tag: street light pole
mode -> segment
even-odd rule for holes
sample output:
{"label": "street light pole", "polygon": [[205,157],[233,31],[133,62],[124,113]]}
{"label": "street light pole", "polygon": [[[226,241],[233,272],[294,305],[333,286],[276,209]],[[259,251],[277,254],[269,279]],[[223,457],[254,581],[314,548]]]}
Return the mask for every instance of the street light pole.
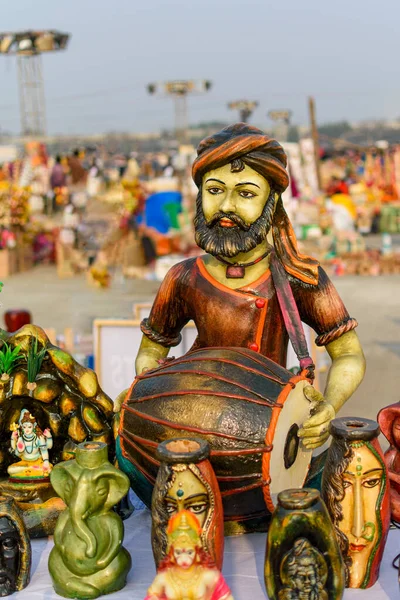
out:
{"label": "street light pole", "polygon": [[254,111],[258,106],[258,101],[240,100],[238,101],[230,102],[227,107],[232,110],[239,110],[239,117],[241,122],[248,122],[252,115]]}
{"label": "street light pole", "polygon": [[309,110],[311,129],[314,151],[314,156],[315,164],[318,186],[319,190],[322,190],[322,181],[320,165],[320,159],[319,138],[316,119],[315,101],[313,97],[309,97]]}
{"label": "street light pole", "polygon": [[198,94],[206,92],[211,88],[211,82],[207,80],[196,81],[194,80],[176,80],[159,83],[152,83],[147,86],[147,89],[150,94],[155,94],[159,92],[163,95],[172,97],[174,101],[175,117],[175,133],[177,141],[181,144],[185,144],[189,142],[188,108],[187,103],[187,98],[189,94]]}

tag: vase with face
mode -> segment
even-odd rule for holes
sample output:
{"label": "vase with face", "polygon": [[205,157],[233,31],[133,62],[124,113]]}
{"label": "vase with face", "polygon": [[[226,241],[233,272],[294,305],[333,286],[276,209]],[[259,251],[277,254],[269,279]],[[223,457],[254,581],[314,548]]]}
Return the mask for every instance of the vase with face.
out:
{"label": "vase with face", "polygon": [[179,438],[167,440],[158,445],[157,456],[160,461],[160,465],[152,497],[152,546],[155,560],[157,567],[165,557],[167,550],[167,528],[169,519],[182,510],[187,510],[196,516],[202,530],[201,537],[205,551],[207,551],[218,568],[222,567],[224,535],[223,513],[221,496],[216,478],[208,458],[210,450],[207,442],[200,439]]}
{"label": "vase with face", "polygon": [[378,421],[382,432],[390,443],[390,447],[385,453],[384,457],[388,470],[390,482],[390,491],[391,513],[392,517],[395,521],[400,522],[400,401],[382,409],[378,415]]}
{"label": "vase with face", "polygon": [[333,419],[330,429],[333,439],[323,475],[322,492],[335,527],[338,539],[347,567],[347,586],[353,588],[367,588],[373,585],[378,579],[380,565],[390,525],[389,481],[386,464],[377,438],[380,432],[379,426],[376,422],[366,419],[352,418]]}
{"label": "vase with face", "polygon": [[328,513],[318,491],[314,489],[303,488],[286,490],[278,494],[278,503],[269,526],[265,564],[265,581],[268,597],[272,600],[340,600],[343,596],[345,579],[343,562]]}
{"label": "vase with face", "polygon": [[30,540],[20,511],[14,501],[11,497],[0,497],[0,597],[8,596],[25,588],[29,583],[30,579],[31,557],[31,549]]}

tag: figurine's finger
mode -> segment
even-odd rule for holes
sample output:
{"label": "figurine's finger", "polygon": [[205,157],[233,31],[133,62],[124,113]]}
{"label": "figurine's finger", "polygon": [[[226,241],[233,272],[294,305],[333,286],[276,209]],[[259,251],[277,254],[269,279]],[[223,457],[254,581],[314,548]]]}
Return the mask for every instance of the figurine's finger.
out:
{"label": "figurine's finger", "polygon": [[327,410],[324,409],[311,417],[304,422],[302,426],[303,429],[307,429],[325,424],[326,423],[328,427],[330,422],[334,416],[329,409]]}
{"label": "figurine's finger", "polygon": [[324,399],[323,395],[311,385],[306,385],[303,390],[303,392],[306,398],[311,402],[322,402]]}
{"label": "figurine's finger", "polygon": [[307,438],[324,435],[328,433],[329,433],[329,423],[312,427],[306,429],[302,428],[298,431],[298,436],[301,438]]}
{"label": "figurine's finger", "polygon": [[314,449],[319,447],[325,443],[328,439],[329,437],[329,433],[323,436],[311,438],[306,438],[302,440],[302,445],[307,449]]}

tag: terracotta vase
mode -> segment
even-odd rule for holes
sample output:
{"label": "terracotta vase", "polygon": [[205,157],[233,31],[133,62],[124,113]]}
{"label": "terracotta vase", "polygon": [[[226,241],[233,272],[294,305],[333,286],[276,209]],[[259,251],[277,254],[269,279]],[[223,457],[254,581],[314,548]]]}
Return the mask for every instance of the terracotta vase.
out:
{"label": "terracotta vase", "polygon": [[385,452],[384,457],[388,470],[390,485],[390,493],[391,515],[393,520],[400,522],[400,401],[382,409],[378,415],[378,422],[382,432],[390,444],[389,449]]}
{"label": "terracotta vase", "polygon": [[366,419],[349,417],[335,419],[329,424],[333,440],[329,450],[322,481],[322,495],[334,525],[337,537],[346,566],[346,586],[353,588],[367,588],[373,585],[378,579],[380,565],[390,525],[390,501],[388,472],[378,438],[380,431],[379,425],[374,421]]}
{"label": "terracotta vase", "polygon": [[304,600],[339,600],[343,596],[345,580],[344,566],[340,551],[326,507],[318,491],[310,488],[285,490],[278,495],[278,503],[272,518],[268,533],[265,566],[265,581],[268,597],[272,600],[291,600],[297,598]]}
{"label": "terracotta vase", "polygon": [[122,521],[113,508],[126,494],[129,488],[129,478],[108,462],[108,449],[106,444],[98,442],[88,442],[78,445],[75,459],[56,465],[51,473],[51,482],[55,490],[67,505],[67,509],[60,515],[54,534],[54,545],[49,558],[49,569],[56,592],[64,597],[84,599],[93,598],[120,590],[125,586],[126,578],[131,566],[131,557],[122,545],[124,534]]}
{"label": "terracotta vase", "polygon": [[14,310],[9,310],[4,313],[4,321],[8,332],[12,333],[17,331],[25,325],[30,324],[32,318],[30,312],[26,310],[20,309],[16,309]]}
{"label": "terracotta vase", "polygon": [[202,529],[201,538],[204,550],[208,553],[218,569],[222,569],[224,540],[224,527],[222,503],[221,496],[216,477],[208,459],[210,451],[209,445],[205,440],[194,438],[178,438],[165,441],[158,445],[156,454],[160,464],[152,496],[152,545],[155,562],[157,567],[166,556],[168,547],[167,530],[169,519],[175,514],[182,510],[187,510],[196,516]]}
{"label": "terracotta vase", "polygon": [[31,546],[29,537],[20,511],[12,498],[0,496],[0,596],[3,597],[10,595],[14,592],[23,590],[29,583],[30,579],[31,559]]}

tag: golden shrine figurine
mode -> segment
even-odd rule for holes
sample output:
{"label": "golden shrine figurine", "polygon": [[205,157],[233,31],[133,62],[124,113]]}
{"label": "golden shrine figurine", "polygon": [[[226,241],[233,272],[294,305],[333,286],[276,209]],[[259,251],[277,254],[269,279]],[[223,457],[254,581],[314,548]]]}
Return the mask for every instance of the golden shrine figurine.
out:
{"label": "golden shrine figurine", "polygon": [[215,566],[210,557],[203,549],[201,539],[201,527],[194,513],[184,510],[177,513],[170,519],[167,532],[168,536],[168,554],[159,566],[157,574],[149,590],[145,600],[184,600],[191,598],[198,600],[233,600],[233,597],[222,575]]}
{"label": "golden shrine figurine", "polygon": [[[206,253],[198,258],[189,258],[171,268],[161,285],[149,316],[142,323],[143,338],[136,360],[137,377],[122,407],[117,453],[120,465],[130,476],[133,488],[148,505],[155,476],[154,459],[155,444],[178,434],[203,436],[211,443],[211,461],[221,488],[225,513],[247,530],[245,523],[262,516],[262,495],[269,515],[273,511],[275,494],[284,489],[304,486],[313,449],[320,446],[329,438],[329,423],[361,383],[365,370],[365,360],[355,329],[358,321],[350,317],[332,282],[316,260],[299,252],[295,235],[283,204],[282,194],[289,184],[286,155],[280,144],[255,127],[239,122],[200,142],[192,173],[199,190],[196,203],[195,240]],[[312,386],[314,366],[308,352],[302,321],[317,333],[316,345],[325,347],[332,361],[323,395]],[[174,361],[167,359],[170,349],[180,343],[182,328],[191,320],[199,332],[195,343],[187,355]],[[289,338],[299,359],[301,374],[296,380],[285,368]],[[278,439],[283,440],[280,457],[276,458]],[[296,387],[298,391],[295,400],[289,390]],[[296,468],[299,456],[303,461],[301,468]],[[261,382],[269,372],[269,383]],[[230,483],[234,474],[237,486]]]}

